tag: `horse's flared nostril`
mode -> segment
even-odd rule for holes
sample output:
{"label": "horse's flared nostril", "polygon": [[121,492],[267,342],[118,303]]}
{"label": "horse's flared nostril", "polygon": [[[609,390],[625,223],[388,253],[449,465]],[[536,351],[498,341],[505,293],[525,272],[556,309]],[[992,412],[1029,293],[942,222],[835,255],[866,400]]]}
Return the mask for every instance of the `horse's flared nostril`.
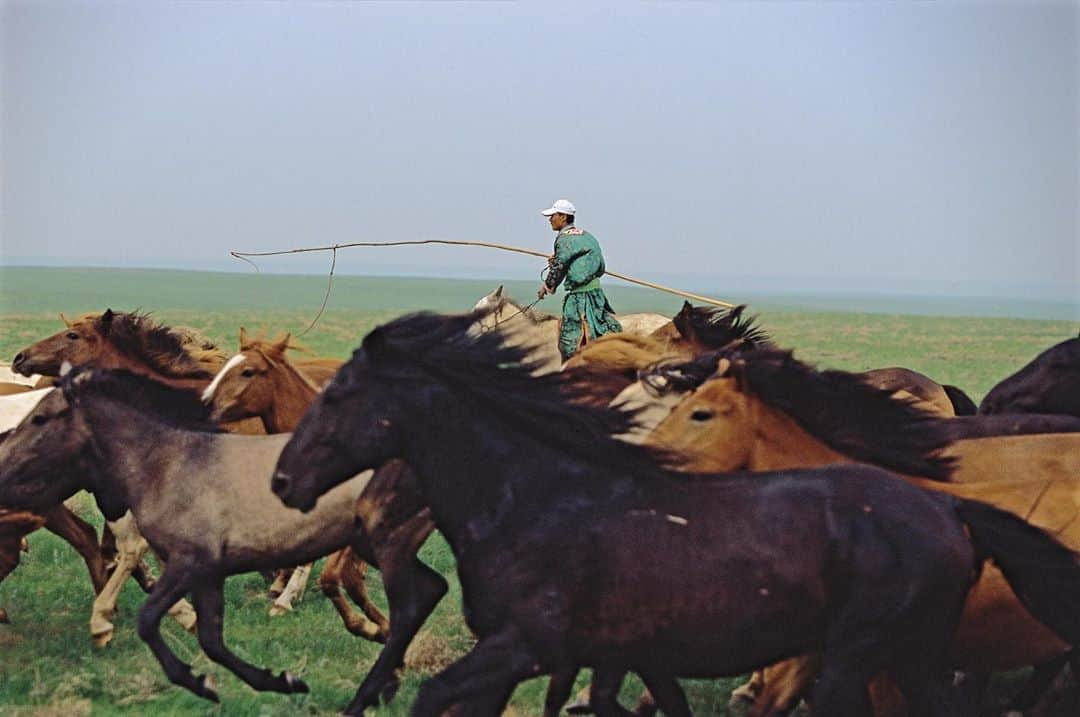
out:
{"label": "horse's flared nostril", "polygon": [[19,352],[14,358],[12,364],[13,367],[17,367],[26,360],[26,356],[24,352]]}
{"label": "horse's flared nostril", "polygon": [[289,477],[285,474],[279,471],[274,474],[271,483],[272,492],[279,497],[284,497],[287,493],[290,487],[291,482]]}

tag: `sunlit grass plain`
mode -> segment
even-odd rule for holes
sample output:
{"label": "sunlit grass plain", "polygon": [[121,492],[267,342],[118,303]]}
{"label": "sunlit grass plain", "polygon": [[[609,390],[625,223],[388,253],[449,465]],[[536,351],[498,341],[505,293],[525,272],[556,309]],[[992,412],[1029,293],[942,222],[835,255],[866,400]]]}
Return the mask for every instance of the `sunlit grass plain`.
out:
{"label": "sunlit grass plain", "polygon": [[[347,635],[325,597],[311,589],[292,615],[270,620],[263,579],[252,575],[233,577],[227,584],[226,639],[242,657],[277,670],[288,668],[301,674],[313,689],[310,695],[290,697],[256,693],[202,655],[194,638],[167,621],[164,628],[171,646],[199,672],[210,672],[220,688],[222,705],[211,705],[168,683],[134,630],[134,615],[143,597],[132,583],[122,592],[115,642],[103,651],[90,645],[87,622],[92,594],[84,567],[71,549],[53,535],[40,530],[30,537],[31,550],[19,568],[0,585],[0,603],[11,614],[12,624],[0,626],[0,713],[22,715],[82,714],[247,715],[332,714],[343,708],[376,655],[378,647]],[[162,323],[195,327],[227,349],[235,348],[238,329],[303,332],[318,311],[326,284],[325,277],[124,270],[21,269],[0,268],[0,360],[9,361],[18,349],[62,328],[59,315],[111,309],[152,311]],[[859,370],[899,364],[965,389],[976,402],[995,383],[1047,347],[1077,333],[1075,322],[993,318],[946,318],[858,313],[796,311],[774,301],[751,305],[777,342],[819,366]],[[301,341],[318,355],[346,357],[369,328],[405,311],[427,308],[442,311],[466,310],[497,282],[337,277],[327,311]],[[460,593],[453,578],[453,559],[437,536],[424,547],[423,558],[450,578],[454,587],[423,631],[398,698],[378,714],[405,715],[421,679],[468,649],[471,639],[460,617]],[[734,680],[686,683],[696,713],[727,716],[727,695]],[[612,287],[611,300],[622,311],[654,310],[673,314],[682,301],[642,290]],[[515,715],[539,714],[544,683],[536,679],[517,690],[511,707]],[[533,282],[506,282],[510,293],[531,301]],[[79,504],[84,517],[101,524],[91,500],[83,494]],[[377,572],[369,579],[377,601],[385,607]],[[554,311],[558,303],[548,298],[543,307]],[[637,686],[626,687],[630,700]]]}

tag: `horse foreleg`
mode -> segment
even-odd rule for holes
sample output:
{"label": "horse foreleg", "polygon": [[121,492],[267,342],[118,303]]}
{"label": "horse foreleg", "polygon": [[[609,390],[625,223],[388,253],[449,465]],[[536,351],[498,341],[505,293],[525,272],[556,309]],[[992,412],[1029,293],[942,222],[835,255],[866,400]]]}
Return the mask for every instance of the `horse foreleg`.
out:
{"label": "horse foreleg", "polygon": [[90,574],[94,592],[98,593],[104,586],[108,577],[97,533],[91,525],[77,516],[69,509],[61,504],[45,513],[46,522],[45,527],[68,542],[82,557]]}
{"label": "horse foreleg", "polygon": [[173,653],[160,633],[160,621],[170,606],[177,602],[189,590],[190,566],[174,560],[164,571],[155,588],[140,609],[137,622],[139,636],[147,645],[158,661],[169,680],[201,697],[217,702],[218,697],[209,680],[205,675],[197,677],[191,672],[191,668]]}
{"label": "horse foreleg", "polygon": [[655,714],[658,708],[668,717],[691,717],[691,712],[684,692],[678,682],[672,675],[649,672],[642,672],[641,676],[647,688],[639,700],[638,707],[634,710],[634,715]]}
{"label": "horse foreleg", "polygon": [[[403,663],[406,650],[423,623],[448,589],[447,581],[438,573],[420,561],[416,555],[418,549],[434,528],[426,508],[406,521],[387,538],[379,540],[371,546],[382,574],[390,611],[390,628],[386,644],[345,711],[347,715],[363,715],[365,707],[376,707],[381,699],[389,701],[397,691],[398,683],[395,672]],[[367,538],[360,528],[354,550],[362,556]]]}
{"label": "horse foreleg", "polygon": [[[523,680],[541,674],[538,657],[512,624],[500,632],[480,639],[470,652],[433,677],[422,684],[411,711],[412,717],[439,717],[450,705],[484,695],[503,695],[508,698],[513,687]],[[488,704],[490,717],[501,715],[503,705]]]}
{"label": "horse foreleg", "polygon": [[[575,668],[554,673],[550,678],[545,697],[543,717],[559,717],[563,707],[569,699],[579,670]],[[586,706],[588,706],[588,695],[586,694]]]}
{"label": "horse foreleg", "polygon": [[[364,582],[364,573],[367,564],[357,558],[351,548],[345,548],[334,553],[327,558],[318,580],[321,591],[331,602],[341,617],[347,630],[354,635],[378,642],[384,642],[389,631],[389,623],[368,599]],[[345,598],[342,589],[343,585],[352,598],[364,611],[369,617],[356,612]],[[370,619],[372,609],[379,620]]]}
{"label": "horse foreleg", "polygon": [[273,576],[272,581],[268,589],[269,598],[276,599],[282,594],[291,578],[293,569],[280,569],[273,572]]}
{"label": "horse foreleg", "polygon": [[269,611],[270,616],[280,616],[292,611],[294,602],[299,602],[306,590],[308,581],[313,565],[309,563],[294,568],[284,588],[274,601]]}
{"label": "horse foreleg", "polygon": [[192,593],[198,615],[198,637],[199,643],[207,657],[228,669],[249,685],[257,690],[287,693],[309,692],[308,687],[303,681],[286,671],[276,676],[269,671],[246,662],[229,650],[223,639],[223,614],[224,610],[223,591],[224,581],[219,577],[207,577],[195,584]]}

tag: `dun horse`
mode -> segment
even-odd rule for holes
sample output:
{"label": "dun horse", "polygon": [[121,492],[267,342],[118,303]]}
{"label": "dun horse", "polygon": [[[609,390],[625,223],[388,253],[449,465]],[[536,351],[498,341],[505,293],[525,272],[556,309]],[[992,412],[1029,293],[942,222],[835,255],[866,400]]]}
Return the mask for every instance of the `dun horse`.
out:
{"label": "dun horse", "polygon": [[[485,698],[497,712],[519,680],[584,664],[639,672],[669,715],[690,713],[674,677],[733,674],[816,645],[826,650],[826,669],[814,693],[819,714],[854,715],[865,707],[865,683],[884,667],[899,675],[907,697],[926,715],[952,715],[948,691],[938,678],[948,641],[974,572],[992,554],[1035,613],[1071,637],[1080,635],[1080,623],[1061,596],[1080,599],[1080,572],[1075,555],[1018,518],[985,505],[917,489],[877,469],[861,466],[782,472],[769,476],[738,475],[686,477],[663,470],[651,452],[609,437],[630,427],[624,414],[568,404],[556,376],[537,378],[524,350],[501,345],[498,338],[468,336],[473,316],[445,318],[421,313],[376,328],[311,408],[279,459],[272,487],[287,505],[312,511],[319,495],[353,472],[400,456],[415,468],[435,519],[458,560],[468,623],[481,639],[469,654],[423,685],[412,714],[435,715],[460,700]],[[755,579],[747,581],[744,566],[756,565]]]}
{"label": "dun horse", "polygon": [[308,691],[304,683],[288,672],[275,676],[240,659],[225,646],[222,637],[224,579],[229,575],[310,561],[346,546],[352,534],[356,500],[372,474],[367,472],[341,484],[309,515],[286,509],[270,492],[267,479],[288,436],[242,436],[223,433],[208,418],[208,411],[195,395],[122,370],[82,369],[68,375],[0,445],[0,491],[17,507],[41,512],[81,489],[91,490],[107,519],[114,520],[130,509],[151,546],[169,557],[164,572],[139,612],[138,629],[170,680],[211,701],[217,694],[205,678],[196,678],[163,640],[158,626],[167,608],[190,591],[198,616],[198,639],[206,654],[256,689],[290,693]]}
{"label": "dun horse", "polygon": [[[201,397],[211,407],[214,421],[233,421],[254,417],[260,418],[269,434],[291,432],[318,393],[317,386],[289,361],[286,352],[291,347],[289,334],[273,342],[251,337],[241,327],[239,353],[229,359]],[[388,630],[388,622],[368,597],[364,581],[365,562],[358,560],[350,547],[329,556],[319,579],[319,586],[341,616],[350,633],[370,639],[384,640]],[[311,565],[297,569],[270,611],[272,615],[291,609],[292,602],[302,591]],[[365,614],[357,614],[342,595],[342,586]],[[324,366],[335,371],[344,362],[325,358]]]}

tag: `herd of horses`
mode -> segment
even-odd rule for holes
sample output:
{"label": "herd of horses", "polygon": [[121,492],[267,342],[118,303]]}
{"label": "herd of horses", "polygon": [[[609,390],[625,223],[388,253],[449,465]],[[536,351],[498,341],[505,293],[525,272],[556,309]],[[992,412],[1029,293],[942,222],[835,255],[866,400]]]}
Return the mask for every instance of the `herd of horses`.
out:
{"label": "herd of horses", "polygon": [[[406,649],[448,586],[416,553],[435,529],[445,537],[457,562],[466,622],[479,640],[468,654],[423,684],[411,711],[417,715],[498,715],[521,680],[551,674],[544,715],[560,714],[582,666],[594,670],[586,707],[600,715],[632,715],[615,700],[626,673],[635,672],[647,686],[635,713],[691,714],[677,678],[754,674],[739,692],[755,716],[788,714],[804,699],[820,715],[962,715],[976,708],[950,684],[954,669],[977,675],[1028,666],[1038,667],[1015,706],[1028,707],[1067,662],[1080,675],[1080,561],[1080,337],[1057,344],[992,389],[978,407],[960,390],[899,367],[857,374],[818,370],[776,346],[742,307],[727,311],[685,305],[674,318],[645,314],[619,317],[627,331],[591,341],[563,366],[556,348],[557,321],[514,304],[499,288],[463,315],[414,314],[370,331],[350,360],[290,358],[291,338],[240,335],[239,351],[230,357],[193,330],[160,325],[147,315],[107,311],[64,320],[64,330],[18,352],[11,365],[18,374],[45,376],[44,387],[1,385],[0,458],[0,580],[15,568],[25,535],[43,526],[67,540],[83,556],[95,590],[89,630],[99,646],[110,642],[119,589],[130,576],[148,591],[136,627],[171,682],[216,701],[214,686],[175,654],[159,633],[166,614],[196,634],[204,653],[259,691],[307,692],[300,677],[251,666],[223,642],[223,582],[229,575],[260,570],[274,579],[272,614],[285,614],[303,591],[314,559],[327,557],[318,581],[352,634],[386,644],[344,713],[359,714],[395,696]],[[104,537],[63,505],[80,489],[92,493],[107,522]],[[363,581],[369,564],[383,575],[389,619],[369,600]],[[156,581],[143,559],[151,549],[163,566]]]}

